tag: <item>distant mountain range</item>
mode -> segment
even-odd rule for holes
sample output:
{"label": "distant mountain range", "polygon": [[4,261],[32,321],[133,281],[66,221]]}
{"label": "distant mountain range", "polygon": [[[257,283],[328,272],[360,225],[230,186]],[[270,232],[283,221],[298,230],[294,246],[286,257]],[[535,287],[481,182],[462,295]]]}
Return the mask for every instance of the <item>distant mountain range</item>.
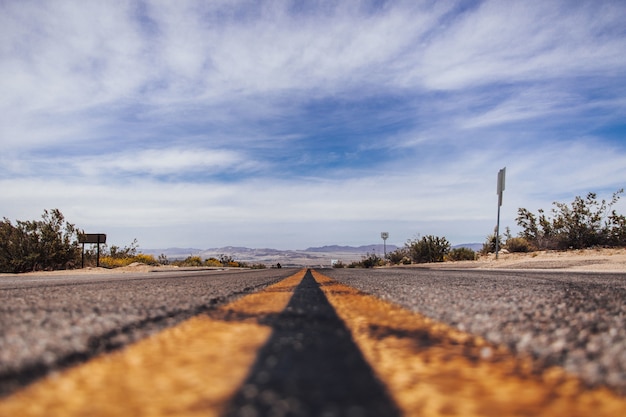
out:
{"label": "distant mountain range", "polygon": [[[383,244],[374,244],[370,245],[365,245],[356,247],[352,246],[345,246],[333,245],[318,247],[310,247],[304,250],[306,252],[324,252],[328,253],[337,252],[360,253],[366,253],[371,252],[375,253],[384,252],[385,248]],[[388,253],[394,251],[399,248],[394,245],[390,244],[385,246]]]}
{"label": "distant mountain range", "polygon": [[[316,253],[347,253],[354,254],[383,253],[385,249],[383,244],[371,244],[373,245],[353,246],[347,246],[331,245],[319,247],[310,247],[304,250],[283,250],[267,248],[253,248],[229,246],[217,248],[202,249],[194,248],[178,248],[178,247],[162,249],[142,249],[141,253],[150,254],[156,256],[163,254],[173,259],[184,258],[190,256],[203,256],[208,254],[241,255],[266,256],[270,255],[291,254]],[[387,252],[391,252],[399,248],[397,245],[386,245]]]}
{"label": "distant mountain range", "polygon": [[480,251],[483,247],[483,243],[464,243],[462,244],[454,245],[453,244],[452,249],[460,248],[465,247],[463,248],[468,248],[473,250],[476,252]]}
{"label": "distant mountain range", "polygon": [[[254,249],[254,248],[227,246],[226,247],[205,249],[189,248],[141,249],[141,253],[154,255],[156,257],[162,254],[171,260],[182,259],[192,256],[199,256],[204,259],[212,257],[218,258],[222,255],[229,256],[238,261],[250,263],[262,263],[269,265],[280,263],[284,266],[329,266],[332,260],[340,260],[345,263],[359,261],[369,253],[382,255],[385,249],[383,244],[371,244],[373,245],[353,246],[330,245],[319,247],[310,247],[304,250],[282,250],[267,248]],[[453,248],[466,247],[476,251],[482,249],[482,243],[468,243],[453,246]],[[385,246],[387,253],[397,250],[398,246],[390,244]]]}

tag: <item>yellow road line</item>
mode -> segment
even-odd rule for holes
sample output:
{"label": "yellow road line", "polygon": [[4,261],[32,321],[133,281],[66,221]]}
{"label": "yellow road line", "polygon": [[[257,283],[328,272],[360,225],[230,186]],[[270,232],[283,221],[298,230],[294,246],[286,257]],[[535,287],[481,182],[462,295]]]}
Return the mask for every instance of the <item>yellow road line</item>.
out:
{"label": "yellow road line", "polygon": [[548,416],[552,417],[597,416],[626,416],[626,399],[605,388],[588,389],[576,378],[557,367],[533,372],[533,362],[527,358],[517,358],[505,349],[492,345],[480,338],[464,333],[393,304],[365,294],[314,271],[314,277],[341,318],[350,330],[357,344],[402,411],[405,416]]}
{"label": "yellow road line", "polygon": [[0,401],[0,416],[15,417],[48,416],[218,416],[227,402],[240,386],[256,357],[257,352],[270,336],[271,328],[257,323],[264,315],[280,313],[286,306],[295,288],[302,279],[305,271],[300,272],[258,293],[254,293],[221,307],[214,317],[198,316],[117,352],[98,357],[82,365],[48,377]]}

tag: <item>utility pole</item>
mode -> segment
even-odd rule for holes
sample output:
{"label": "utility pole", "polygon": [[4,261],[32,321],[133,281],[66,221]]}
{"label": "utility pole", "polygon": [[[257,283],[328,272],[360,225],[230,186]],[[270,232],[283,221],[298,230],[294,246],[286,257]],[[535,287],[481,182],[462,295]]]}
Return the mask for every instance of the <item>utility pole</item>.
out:
{"label": "utility pole", "polygon": [[498,205],[497,217],[497,221],[495,233],[495,248],[496,260],[498,260],[499,248],[499,237],[500,215],[500,209],[502,202],[503,192],[505,188],[505,184],[506,166],[498,172],[497,183]]}

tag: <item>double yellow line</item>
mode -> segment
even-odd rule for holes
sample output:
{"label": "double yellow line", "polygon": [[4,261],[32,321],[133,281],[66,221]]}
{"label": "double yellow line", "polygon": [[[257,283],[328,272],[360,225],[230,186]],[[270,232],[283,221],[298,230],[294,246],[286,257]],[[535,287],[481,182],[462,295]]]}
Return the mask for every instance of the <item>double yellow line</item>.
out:
{"label": "double yellow line", "polygon": [[[313,270],[313,277],[339,317],[348,328],[354,341],[403,416],[626,416],[626,399],[605,388],[589,389],[577,379],[558,368],[538,369],[530,359],[517,357],[500,347],[341,284]],[[0,416],[219,416],[225,413],[251,371],[259,352],[271,337],[272,327],[266,323],[284,311],[298,286],[309,271],[302,271],[258,293],[251,294],[221,307],[211,314],[196,317],[119,351],[98,357],[80,366],[47,377],[0,401]]]}

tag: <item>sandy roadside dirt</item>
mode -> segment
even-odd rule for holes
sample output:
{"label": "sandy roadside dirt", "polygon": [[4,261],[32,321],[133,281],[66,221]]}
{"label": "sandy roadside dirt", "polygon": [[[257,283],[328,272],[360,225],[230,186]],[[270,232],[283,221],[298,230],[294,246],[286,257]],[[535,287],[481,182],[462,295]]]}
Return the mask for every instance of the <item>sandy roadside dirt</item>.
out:
{"label": "sandy roadside dirt", "polygon": [[552,269],[575,271],[600,272],[626,272],[626,248],[599,248],[597,249],[590,249],[563,251],[540,251],[529,253],[500,253],[497,261],[494,254],[482,256],[477,261],[465,261],[414,265],[410,267],[441,268],[458,268],[495,269]]}

